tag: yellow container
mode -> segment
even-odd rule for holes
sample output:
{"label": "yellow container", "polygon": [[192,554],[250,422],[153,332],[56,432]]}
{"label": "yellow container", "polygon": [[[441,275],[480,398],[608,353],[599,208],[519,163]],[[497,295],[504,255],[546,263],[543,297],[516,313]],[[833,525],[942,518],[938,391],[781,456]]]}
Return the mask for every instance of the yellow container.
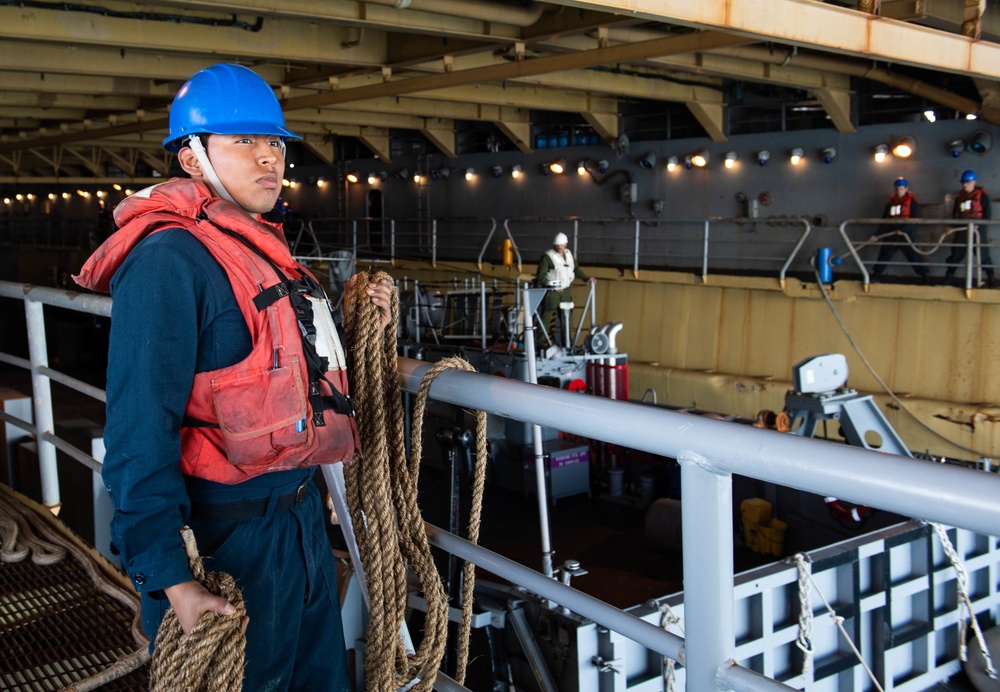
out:
{"label": "yellow container", "polygon": [[752,524],[765,525],[770,521],[772,514],[772,505],[767,501],[760,498],[751,498],[741,502],[741,514],[744,524],[750,523]]}
{"label": "yellow container", "polygon": [[781,520],[775,518],[770,520],[768,525],[759,527],[758,552],[762,554],[769,554],[776,557],[782,557],[784,550],[784,541],[787,524]]}

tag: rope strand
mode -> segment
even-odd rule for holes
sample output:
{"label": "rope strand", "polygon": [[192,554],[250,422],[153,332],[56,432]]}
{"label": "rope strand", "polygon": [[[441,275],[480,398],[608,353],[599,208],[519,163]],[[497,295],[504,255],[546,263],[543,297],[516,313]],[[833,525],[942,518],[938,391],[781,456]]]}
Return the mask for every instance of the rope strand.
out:
{"label": "rope strand", "polygon": [[224,616],[210,611],[203,614],[190,633],[185,634],[173,608],[168,609],[157,633],[150,673],[150,691],[155,692],[170,692],[176,690],[189,690],[193,692],[239,692],[242,688],[246,639],[243,622],[246,612],[241,592],[230,575],[218,572],[205,573],[192,530],[185,525],[181,532],[193,577],[211,593],[226,598],[234,607],[234,613]]}
{"label": "rope strand", "polygon": [[[370,616],[365,661],[366,689],[385,692],[407,686],[418,692],[431,691],[447,645],[448,601],[440,575],[435,564],[417,500],[417,486],[423,445],[422,422],[431,381],[441,372],[453,368],[473,370],[466,362],[453,357],[436,363],[423,379],[414,407],[411,455],[407,460],[402,399],[398,381],[396,330],[398,318],[398,294],[392,291],[389,325],[379,333],[380,310],[367,295],[368,284],[392,278],[384,272],[360,274],[353,290],[344,295],[345,329],[353,375],[352,387],[362,452],[345,470],[348,503],[369,591]],[[407,652],[401,636],[407,600],[407,567],[414,572],[427,605],[423,636],[416,651]],[[486,456],[486,416],[478,413],[476,438],[477,460],[473,485],[473,509],[469,524],[469,541],[478,541]],[[473,600],[474,569],[471,564],[464,565],[463,613],[455,678],[462,683],[466,669]]]}

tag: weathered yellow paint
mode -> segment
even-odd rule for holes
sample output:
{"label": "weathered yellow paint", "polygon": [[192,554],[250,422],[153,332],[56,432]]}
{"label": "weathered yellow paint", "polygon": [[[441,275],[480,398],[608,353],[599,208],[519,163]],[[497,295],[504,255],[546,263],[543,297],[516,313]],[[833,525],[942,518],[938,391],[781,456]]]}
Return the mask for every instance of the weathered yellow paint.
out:
{"label": "weathered yellow paint", "polygon": [[[611,268],[587,268],[588,273],[597,276],[597,323],[622,321],[625,327],[618,336],[618,349],[630,357],[630,396],[638,400],[649,387],[656,391],[659,404],[697,408],[753,418],[762,409],[780,411],[791,384],[791,366],[805,358],[825,353],[844,353],[850,366],[849,387],[873,396],[911,450],[970,459],[982,454],[1000,458],[1000,372],[995,355],[1000,351],[1000,291],[973,291],[970,297],[957,288],[880,284],[866,292],[859,282],[839,281],[830,292],[833,305],[871,366],[914,415],[905,412],[888,396],[851,345],[816,285],[791,279],[783,290],[776,278],[712,276],[709,284],[698,283],[691,274],[645,271],[638,280]],[[455,273],[426,271],[426,264],[402,262],[398,271],[423,282],[449,281]],[[517,277],[508,268],[485,264],[479,275],[511,282]],[[587,287],[578,283],[574,290],[578,306],[585,302]],[[976,453],[947,442],[925,426]],[[831,423],[828,434],[835,437],[838,427]]]}

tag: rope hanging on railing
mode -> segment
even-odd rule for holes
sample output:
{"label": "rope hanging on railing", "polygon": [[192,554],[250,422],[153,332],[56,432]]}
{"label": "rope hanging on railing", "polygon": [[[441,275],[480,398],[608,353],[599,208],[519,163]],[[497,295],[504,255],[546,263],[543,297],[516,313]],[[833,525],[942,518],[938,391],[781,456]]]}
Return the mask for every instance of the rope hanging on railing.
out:
{"label": "rope hanging on railing", "polygon": [[[653,600],[646,604],[658,609],[661,615],[660,622],[661,629],[668,632],[675,630],[683,638],[684,631],[681,618],[674,612],[668,603]],[[676,661],[668,656],[662,656],[664,689],[665,692],[676,692]]]}
{"label": "rope hanging on railing", "polygon": [[17,502],[10,494],[0,491],[0,561],[13,564],[25,560],[30,555],[33,563],[42,566],[53,565],[62,561],[67,554],[71,555],[82,568],[96,588],[135,613],[130,631],[136,644],[135,650],[122,656],[116,661],[99,672],[64,688],[63,692],[89,692],[129,674],[143,666],[149,661],[148,640],[142,629],[138,602],[134,595],[111,581],[103,575],[86,552],[62,536],[33,511]]}
{"label": "rope hanging on railing", "polygon": [[[390,309],[390,323],[379,337],[380,312],[367,295],[368,284],[392,277],[381,273],[359,275],[354,291],[345,294],[345,328],[353,374],[352,388],[363,454],[345,469],[346,494],[368,587],[370,613],[365,662],[367,689],[385,692],[413,683],[412,690],[431,691],[447,645],[448,604],[442,581],[434,563],[417,501],[417,484],[422,446],[421,419],[431,379],[443,370],[456,367],[472,369],[459,359],[447,359],[436,364],[423,380],[414,412],[412,454],[407,461],[402,401],[397,375],[396,331],[398,318],[398,294],[393,290]],[[401,636],[408,592],[406,574],[408,566],[415,572],[427,605],[423,637],[416,652],[408,652]],[[469,527],[469,541],[478,541],[479,511],[485,477],[485,413],[476,433],[477,461],[474,482],[475,499]],[[456,677],[460,683],[465,676],[474,581],[473,565],[466,564],[464,575],[463,619]]]}
{"label": "rope hanging on railing", "polygon": [[[803,553],[798,553],[791,557],[798,571],[799,597],[800,604],[799,639],[808,642],[807,649],[803,649],[805,656],[802,675],[806,676],[811,668],[811,661],[814,651],[810,642],[813,622],[811,607],[810,589],[815,589],[831,618],[850,647],[855,656],[867,673],[875,688],[879,692],[884,692],[884,688],[880,685],[875,675],[843,625],[845,618],[837,614],[812,577],[811,568],[811,559]],[[803,635],[808,631],[808,636]]]}
{"label": "rope hanging on railing", "polygon": [[[879,245],[886,238],[896,235],[900,235],[908,246],[916,253],[926,257],[931,255],[938,251],[948,238],[955,233],[966,229],[966,226],[949,229],[943,232],[941,236],[929,249],[925,250],[913,242],[909,235],[901,230],[895,230],[880,234],[870,236],[868,240],[860,243],[853,247],[855,251],[859,250],[871,245]],[[839,256],[840,259],[844,259],[851,255],[849,252]],[[978,231],[974,231],[976,240],[978,243]],[[895,244],[900,245],[905,244],[900,242]]]}
{"label": "rope hanging on railing", "polygon": [[943,525],[933,522],[928,522],[938,536],[944,551],[956,573],[957,595],[960,609],[964,608],[968,614],[968,619],[960,617],[959,657],[962,662],[967,661],[967,640],[968,630],[971,625],[984,658],[986,674],[994,681],[999,677],[973,609],[968,588],[968,576],[966,568],[951,542]]}
{"label": "rope hanging on railing", "polygon": [[243,620],[246,614],[242,596],[232,576],[219,572],[205,573],[192,530],[185,525],[181,532],[193,577],[211,593],[226,598],[235,608],[229,616],[206,611],[189,633],[185,635],[173,608],[168,609],[157,633],[150,673],[150,688],[152,692],[171,692],[175,690],[184,690],[192,692],[237,692],[242,689],[244,659],[246,640]]}

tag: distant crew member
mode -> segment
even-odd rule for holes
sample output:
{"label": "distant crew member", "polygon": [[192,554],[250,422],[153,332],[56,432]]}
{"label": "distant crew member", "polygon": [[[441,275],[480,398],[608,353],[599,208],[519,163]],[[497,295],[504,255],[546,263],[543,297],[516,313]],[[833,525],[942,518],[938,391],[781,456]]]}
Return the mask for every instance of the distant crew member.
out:
{"label": "distant crew member", "polygon": [[[956,195],[951,216],[956,219],[991,219],[991,205],[989,196],[985,189],[977,184],[978,176],[974,170],[965,170],[961,176],[962,189]],[[949,283],[955,273],[959,263],[965,261],[968,248],[968,230],[964,229],[955,232],[952,237],[953,249],[946,259],[947,267],[944,283]],[[995,273],[990,253],[987,225],[976,226],[978,233],[978,242],[980,263],[987,277],[987,286],[991,288],[996,286]]]}
{"label": "distant crew member", "polygon": [[547,330],[551,330],[553,317],[558,307],[559,325],[553,338],[556,343],[565,346],[569,346],[569,315],[574,306],[571,287],[574,278],[595,283],[597,278],[587,276],[575,263],[575,259],[568,247],[568,237],[560,231],[554,238],[553,243],[554,247],[543,254],[539,262],[536,280],[536,285],[549,289],[544,298],[540,307],[540,320]]}
{"label": "distant crew member", "polygon": [[913,240],[913,225],[905,223],[907,219],[920,218],[921,214],[918,200],[909,189],[908,181],[901,177],[894,181],[895,193],[891,195],[883,213],[883,218],[891,219],[892,223],[882,224],[879,229],[879,236],[894,232],[904,235],[889,235],[884,238],[873,272],[873,281],[877,281],[886,269],[886,264],[897,251],[901,251],[913,267],[915,273],[925,281],[928,274],[928,269],[921,255],[916,252],[911,244]]}

